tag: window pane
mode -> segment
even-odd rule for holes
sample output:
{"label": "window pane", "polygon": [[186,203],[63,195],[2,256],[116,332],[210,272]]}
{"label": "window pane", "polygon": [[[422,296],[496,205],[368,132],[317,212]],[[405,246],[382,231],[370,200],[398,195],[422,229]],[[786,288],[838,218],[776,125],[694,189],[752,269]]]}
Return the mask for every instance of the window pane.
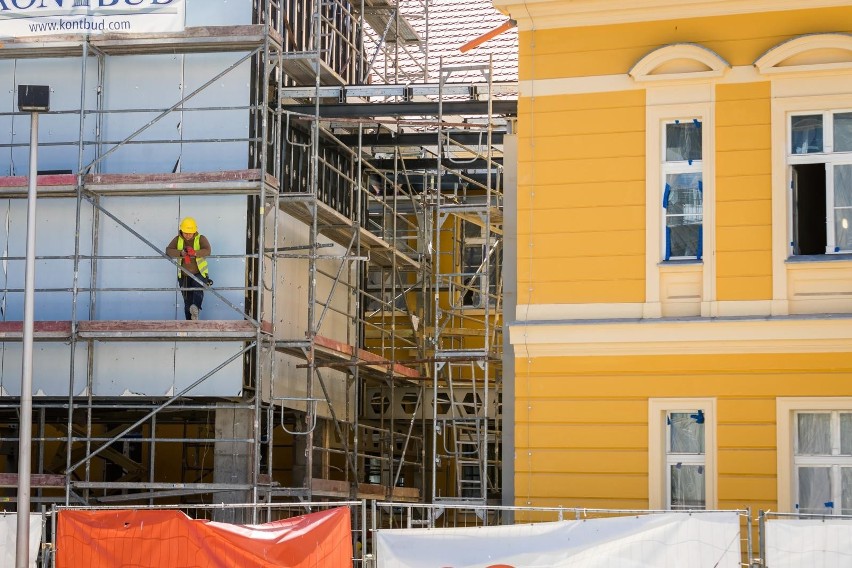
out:
{"label": "window pane", "polygon": [[841,514],[846,515],[852,515],[852,468],[841,468],[841,498],[842,502],[841,509]]}
{"label": "window pane", "polygon": [[835,246],[837,252],[844,251],[848,251],[852,250],[852,231],[849,230],[852,225],[852,208],[835,209]]}
{"label": "window pane", "polygon": [[841,455],[852,455],[852,413],[840,413]]}
{"label": "window pane", "polygon": [[831,455],[830,430],[830,415],[826,413],[797,413],[798,433],[797,455]]}
{"label": "window pane", "polygon": [[792,147],[792,153],[797,154],[818,153],[823,151],[823,119],[822,115],[809,115],[805,116],[791,116]]}
{"label": "window pane", "polygon": [[702,173],[690,173],[688,174],[670,174],[666,176],[666,187],[664,199],[664,205],[666,209],[666,232],[668,257],[697,257],[700,253],[700,242],[703,211]]}
{"label": "window pane", "polygon": [[705,487],[705,467],[700,465],[691,465],[677,464],[670,466],[671,482],[671,509],[704,509],[706,504]]}
{"label": "window pane", "polygon": [[665,161],[669,162],[684,161],[700,161],[702,158],[702,152],[701,123],[696,121],[690,121],[673,124],[666,124],[666,152]]}
{"label": "window pane", "polygon": [[699,248],[701,236],[701,229],[700,225],[672,225],[671,222],[677,222],[681,219],[676,217],[667,219],[671,223],[667,226],[668,254],[668,258],[677,258],[681,257],[692,258],[697,258],[699,255]]}
{"label": "window pane", "polygon": [[834,115],[834,150],[839,152],[852,151],[852,113],[838,113]]}
{"label": "window pane", "polygon": [[697,454],[703,454],[705,450],[704,437],[704,415],[702,411],[696,410],[697,411],[686,413],[670,413],[668,418],[670,429],[670,453]]}
{"label": "window pane", "polygon": [[831,471],[829,467],[798,467],[799,512],[809,514],[830,514],[833,510],[825,504],[831,501],[832,490],[831,485]]}
{"label": "window pane", "polygon": [[688,173],[686,174],[670,174],[666,176],[666,183],[664,201],[667,215],[683,215],[687,218],[682,224],[700,224],[702,220],[702,208],[703,198],[702,173]]}
{"label": "window pane", "polygon": [[852,206],[852,164],[845,164],[834,166],[834,185],[835,207],[848,207]]}

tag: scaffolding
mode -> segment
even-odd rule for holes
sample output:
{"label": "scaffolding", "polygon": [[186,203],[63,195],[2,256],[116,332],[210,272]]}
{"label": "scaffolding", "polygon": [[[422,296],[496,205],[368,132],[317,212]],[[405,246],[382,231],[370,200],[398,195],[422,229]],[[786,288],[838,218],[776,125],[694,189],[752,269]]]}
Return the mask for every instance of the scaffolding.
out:
{"label": "scaffolding", "polygon": [[[39,202],[54,198],[61,213],[74,212],[73,251],[39,254],[39,262],[69,276],[37,289],[37,296],[63,298],[65,319],[36,321],[35,337],[51,367],[43,373],[50,386],[35,402],[33,502],[75,504],[256,503],[324,498],[485,504],[499,498],[502,317],[502,140],[506,117],[515,114],[514,84],[494,84],[491,63],[458,68],[438,64],[438,82],[428,83],[428,0],[402,4],[402,0],[254,0],[249,23],[189,26],[181,33],[23,38],[6,42],[0,56],[10,62],[43,59],[80,61],[80,89],[77,107],[60,112],[62,120],[77,120],[77,139],[54,144],[76,158],[68,170],[39,172]],[[175,287],[149,279],[141,285],[122,273],[133,263],[176,268],[164,255],[139,205],[157,200],[183,214],[182,203],[213,212],[236,242],[210,260],[222,268],[206,290],[215,320],[187,321],[136,315],[132,306],[177,296]],[[112,100],[106,75],[121,68],[121,57],[154,58],[183,56],[180,95],[164,109],[153,105],[120,106]],[[0,404],[0,446],[6,449],[5,486],[13,486],[16,399],[6,372]],[[13,308],[21,291],[7,277],[0,328],[4,354],[11,359],[23,331]],[[208,121],[236,115],[246,124],[220,136],[193,137],[186,133],[194,115]],[[14,160],[0,187],[11,218],[26,195],[27,178],[14,176]],[[230,73],[251,79],[244,102],[216,93]],[[229,162],[234,148],[247,154],[244,168],[193,170],[192,159]],[[136,157],[176,144],[178,158],[147,169]],[[422,59],[419,84],[400,72],[403,58]],[[109,245],[112,239],[126,239],[145,253],[130,255]],[[18,264],[7,223],[6,265]],[[2,146],[13,154],[26,145],[13,136]],[[221,510],[220,520],[258,522]],[[138,126],[117,129],[115,116]],[[172,231],[175,223],[152,223]],[[0,113],[13,122],[19,113]],[[180,137],[165,133],[174,124]]]}

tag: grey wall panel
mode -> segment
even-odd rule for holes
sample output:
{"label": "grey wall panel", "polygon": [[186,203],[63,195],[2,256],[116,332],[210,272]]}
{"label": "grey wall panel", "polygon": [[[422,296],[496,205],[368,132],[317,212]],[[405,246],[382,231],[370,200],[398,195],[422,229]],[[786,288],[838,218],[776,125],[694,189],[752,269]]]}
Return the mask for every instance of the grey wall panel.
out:
{"label": "grey wall panel", "polygon": [[[190,142],[194,140],[247,140],[249,133],[249,112],[247,107],[250,101],[250,63],[246,61],[187,102],[187,108],[196,109],[230,108],[236,110],[189,110],[183,113],[182,131],[184,143],[182,147],[181,166],[182,171],[205,171],[231,169],[245,169],[248,165],[248,142],[224,142],[216,144]],[[190,94],[238,61],[245,54],[223,53],[207,54],[189,54],[185,56],[184,92]]]}
{"label": "grey wall panel", "polygon": [[[95,343],[93,370],[93,395],[98,396],[171,396],[200,378],[238,352],[243,347],[237,343],[161,343],[141,342],[99,343]],[[242,389],[242,370],[241,357],[236,362],[216,373],[191,392],[196,396],[238,396]]]}
{"label": "grey wall panel", "polygon": [[106,343],[96,342],[94,347],[93,368],[93,395],[98,396],[120,396],[137,395],[166,396],[174,386],[174,357],[175,343],[137,342]]}
{"label": "grey wall panel", "polygon": [[[167,109],[182,99],[183,55],[134,55],[107,58],[104,90],[105,108],[112,111],[119,110]],[[134,141],[165,141],[160,143],[130,144],[122,147],[104,161],[103,171],[109,173],[138,173],[171,172],[180,155],[180,137],[181,113],[171,113],[137,137]],[[151,121],[163,111],[108,114],[104,117],[104,139],[115,143],[120,142]]]}
{"label": "grey wall panel", "polygon": [[[237,288],[219,292],[231,302],[244,310],[245,266],[246,200],[244,196],[155,196],[149,197],[109,197],[102,200],[102,206],[159,248],[154,250],[105,215],[101,215],[100,256],[157,256],[177,233],[179,222],[184,216],[192,216],[198,221],[200,232],[210,239],[214,257],[209,260],[210,275],[216,288],[223,287]],[[99,292],[96,304],[97,319],[183,319],[183,304],[176,291],[155,291],[156,288],[177,288],[177,266],[164,258],[153,258],[148,260],[103,259],[99,261],[97,288],[133,288],[133,291]],[[242,313],[238,313],[209,291],[205,296],[202,319],[243,319]],[[238,256],[238,258],[215,258],[216,255]]]}
{"label": "grey wall panel", "polygon": [[244,25],[252,23],[252,0],[186,0],[186,26]]}
{"label": "grey wall panel", "polygon": [[[153,249],[101,212],[97,287],[96,319],[134,319],[147,320],[174,319],[178,316],[176,291],[157,291],[153,289],[176,287],[177,268],[172,262],[164,258],[155,258],[166,246],[176,232],[179,221],[179,198],[167,196],[145,197],[109,197],[101,200],[102,207],[131,227],[159,249]],[[153,258],[128,260],[102,257],[143,256]],[[107,291],[116,288],[132,288],[132,291]]]}
{"label": "grey wall panel", "polygon": [[[242,350],[242,344],[236,342],[220,343],[176,343],[171,342],[109,343],[96,342],[93,354],[93,395],[98,396],[123,396],[127,395],[168,396],[185,388]],[[69,384],[70,345],[49,342],[34,344],[33,363],[33,394],[40,396],[67,396]],[[190,393],[196,396],[239,396],[242,389],[242,356],[213,375]],[[7,396],[20,396],[20,387],[22,352],[21,342],[0,344],[2,363],[0,370],[0,394]],[[79,343],[75,358],[74,395],[85,394],[87,381],[87,344]]]}
{"label": "grey wall panel", "polygon": [[[173,394],[177,394],[208,373],[238,353],[243,349],[243,344],[236,342],[209,342],[207,343],[178,343],[175,355],[175,381]],[[243,363],[243,357],[237,357],[234,361],[212,375],[199,385],[190,391],[186,396],[240,396],[242,389]]]}
{"label": "grey wall panel", "polygon": [[[36,213],[36,277],[35,320],[70,320],[72,310],[73,262],[71,258],[75,252],[76,202],[72,199],[38,199]],[[22,290],[24,286],[26,243],[27,201],[23,199],[5,200],[0,212],[7,210],[9,215],[5,256],[19,259],[5,262],[5,286],[3,290],[6,295],[5,317],[6,321],[19,321],[23,319],[23,292],[9,292],[9,290]],[[81,210],[81,255],[91,255],[91,232],[92,206],[84,206]],[[84,292],[77,295],[78,319],[87,319],[89,301],[88,294]],[[84,261],[80,266],[79,288],[89,288],[90,262]],[[6,219],[0,219],[0,223],[6,224]]]}
{"label": "grey wall panel", "polygon": [[[33,349],[33,394],[37,396],[68,396],[70,361],[70,346],[66,344],[51,343],[35,343]],[[20,396],[20,385],[22,369],[22,343],[3,343],[3,363],[0,378],[2,382],[2,394],[8,396]],[[85,344],[78,344],[75,359],[74,394],[79,395],[85,393],[87,360]]]}
{"label": "grey wall panel", "polygon": [[[10,113],[16,111],[16,102],[17,96],[14,85],[14,78],[15,60],[0,60],[0,113]],[[4,144],[11,144],[13,116],[7,115],[5,116],[0,116],[0,141]],[[11,166],[12,148],[0,148],[0,175],[4,176],[11,175]]]}
{"label": "grey wall panel", "polygon": [[[45,58],[15,61],[13,78],[8,74],[9,70],[6,66],[0,68],[0,76],[5,85],[12,78],[13,87],[23,84],[46,84],[51,87],[50,100],[51,113],[40,115],[38,171],[76,171],[78,164],[78,143],[80,132],[79,111],[81,99],[81,58]],[[13,149],[9,170],[16,175],[27,175],[29,166],[30,115],[19,115],[13,119],[11,143],[22,145]],[[96,91],[97,72],[93,59],[87,69],[85,90],[87,99],[94,99]],[[87,116],[84,132],[84,140],[94,140],[96,118]],[[84,156],[88,161],[94,156],[95,147],[87,147]],[[6,137],[8,131],[4,127],[0,132],[0,136]],[[11,101],[16,111],[16,94]]]}

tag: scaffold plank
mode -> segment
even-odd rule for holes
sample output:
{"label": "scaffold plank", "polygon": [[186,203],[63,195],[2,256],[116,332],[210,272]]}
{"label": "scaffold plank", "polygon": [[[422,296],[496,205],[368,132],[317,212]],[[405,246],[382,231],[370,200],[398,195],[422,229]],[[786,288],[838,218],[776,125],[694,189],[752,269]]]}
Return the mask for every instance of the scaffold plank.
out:
{"label": "scaffold plank", "polygon": [[[71,322],[67,321],[38,321],[34,323],[34,340],[66,340],[70,338],[71,334]],[[23,321],[8,321],[6,322],[0,322],[0,339],[20,341],[22,339],[23,327]]]}
{"label": "scaffold plank", "polygon": [[[359,483],[357,487],[357,499],[374,499],[383,500],[390,497],[391,501],[400,502],[418,502],[420,498],[420,492],[418,488],[410,487],[393,487],[391,496],[387,494],[391,488],[382,485]],[[350,496],[350,482],[344,481],[313,478],[311,482],[311,491],[313,495],[320,496],[346,498]]]}
{"label": "scaffold plank", "polygon": [[396,363],[392,363],[380,356],[365,350],[322,336],[316,336],[315,341],[315,346],[322,348],[324,353],[329,353],[347,359],[355,358],[358,363],[367,363],[366,367],[381,372],[391,372],[395,377],[416,379],[421,378],[421,374],[415,369]]}
{"label": "scaffold plank", "polygon": [[[178,340],[247,340],[255,338],[257,334],[257,327],[250,322],[246,321],[214,320],[216,321],[156,320],[158,321],[82,321],[78,323],[78,333],[81,338],[105,340],[130,340],[162,338]],[[271,330],[271,325],[265,324],[267,328]]]}
{"label": "scaffold plank", "polygon": [[[118,195],[144,195],[171,194],[177,192],[207,194],[256,194],[260,192],[264,183],[270,192],[277,192],[278,186],[277,180],[268,174],[262,175],[259,169],[248,170],[226,170],[209,172],[138,174],[98,174],[84,176],[84,185],[86,190],[96,193],[108,193]],[[39,175],[37,181],[39,195],[72,196],[76,193],[77,175],[70,174]],[[0,178],[0,193],[3,197],[26,196],[28,185],[28,176],[7,176]]]}
{"label": "scaffold plank", "polygon": [[[102,320],[98,321],[80,321],[77,325],[78,337],[85,339],[113,340],[165,339],[172,340],[215,340],[219,341],[234,340],[251,340],[257,336],[257,327],[249,321],[235,320],[219,320],[191,321],[179,320],[121,321]],[[72,321],[36,321],[34,325],[34,339],[40,341],[69,340],[72,335]],[[19,321],[0,322],[0,341],[18,341],[22,340],[23,322]],[[272,329],[271,323],[262,321],[261,330],[265,333],[271,333]]]}
{"label": "scaffold plank", "polygon": [[[32,474],[30,477],[30,486],[36,488],[64,488],[66,485],[67,476],[54,474]],[[19,478],[18,473],[0,473],[0,487],[17,487]]]}
{"label": "scaffold plank", "polygon": [[[397,363],[393,363],[382,357],[373,353],[324,336],[315,336],[314,341],[314,350],[313,354],[315,362],[321,364],[331,364],[335,366],[349,364],[357,365],[364,370],[370,370],[386,377],[390,372],[395,378],[406,379],[423,379],[422,375],[415,369]],[[276,343],[276,349],[303,359],[309,356],[305,345],[296,345],[291,342],[282,341]]]}

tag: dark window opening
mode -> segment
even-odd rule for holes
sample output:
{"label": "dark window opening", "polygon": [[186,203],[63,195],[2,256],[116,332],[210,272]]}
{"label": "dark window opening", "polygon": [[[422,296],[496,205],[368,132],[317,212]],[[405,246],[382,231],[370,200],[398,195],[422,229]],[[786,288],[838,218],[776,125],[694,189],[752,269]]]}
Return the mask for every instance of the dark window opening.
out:
{"label": "dark window opening", "polygon": [[806,164],[793,166],[793,255],[821,255],[826,253],[827,239],[826,210],[826,171],[825,164]]}

